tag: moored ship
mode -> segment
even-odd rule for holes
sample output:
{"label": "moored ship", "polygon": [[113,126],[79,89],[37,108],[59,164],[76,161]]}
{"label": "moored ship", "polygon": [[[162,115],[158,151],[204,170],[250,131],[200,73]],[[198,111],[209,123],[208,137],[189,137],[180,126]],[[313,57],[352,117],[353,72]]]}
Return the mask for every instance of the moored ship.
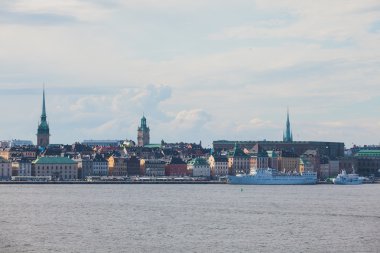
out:
{"label": "moored ship", "polygon": [[281,173],[277,171],[279,170],[269,168],[267,169],[256,169],[253,173],[249,174],[239,174],[235,176],[229,176],[227,181],[231,184],[250,185],[311,185],[317,183],[317,172],[305,172],[301,174],[297,173]]}
{"label": "moored ship", "polygon": [[342,171],[337,177],[333,179],[333,183],[335,184],[346,185],[355,185],[362,184],[363,182],[363,178],[358,176],[359,175],[354,173],[350,174],[347,174],[345,170],[342,170]]}

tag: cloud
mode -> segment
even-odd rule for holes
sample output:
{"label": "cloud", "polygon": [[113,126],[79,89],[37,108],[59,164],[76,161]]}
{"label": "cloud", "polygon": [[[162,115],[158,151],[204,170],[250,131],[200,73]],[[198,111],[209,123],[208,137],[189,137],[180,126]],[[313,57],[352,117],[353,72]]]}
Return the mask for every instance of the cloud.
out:
{"label": "cloud", "polygon": [[207,124],[211,119],[211,115],[202,109],[192,109],[188,110],[185,110],[178,112],[173,122],[172,122],[177,128],[182,129],[187,129],[185,130],[192,129],[202,129],[206,123]]}
{"label": "cloud", "polygon": [[75,0],[67,0],[63,1],[55,0],[46,1],[40,0],[15,0],[6,4],[5,7],[8,11],[7,14],[9,22],[12,20],[17,23],[20,22],[26,24],[24,21],[31,20],[38,24],[48,24],[65,22],[70,21],[94,21],[106,17],[109,13],[109,9],[95,3],[87,1]]}

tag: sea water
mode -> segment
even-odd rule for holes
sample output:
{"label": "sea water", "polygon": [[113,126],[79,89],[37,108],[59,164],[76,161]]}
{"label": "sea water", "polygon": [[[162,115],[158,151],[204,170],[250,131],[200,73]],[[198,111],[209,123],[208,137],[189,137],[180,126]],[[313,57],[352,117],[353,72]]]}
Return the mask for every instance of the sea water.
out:
{"label": "sea water", "polygon": [[372,185],[339,186],[335,185],[294,186],[185,185],[184,185],[0,185],[0,252],[151,252],[380,252],[380,184]]}

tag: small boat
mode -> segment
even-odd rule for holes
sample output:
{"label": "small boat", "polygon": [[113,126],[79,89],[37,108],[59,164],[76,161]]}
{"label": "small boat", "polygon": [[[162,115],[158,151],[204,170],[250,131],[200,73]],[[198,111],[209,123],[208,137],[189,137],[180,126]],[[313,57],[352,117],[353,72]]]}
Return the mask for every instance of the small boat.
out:
{"label": "small boat", "polygon": [[333,179],[333,183],[335,184],[346,185],[355,185],[362,184],[363,182],[363,178],[361,177],[359,177],[359,175],[354,173],[348,174],[347,174],[345,170],[341,170],[343,171],[341,173],[337,175],[337,177]]}

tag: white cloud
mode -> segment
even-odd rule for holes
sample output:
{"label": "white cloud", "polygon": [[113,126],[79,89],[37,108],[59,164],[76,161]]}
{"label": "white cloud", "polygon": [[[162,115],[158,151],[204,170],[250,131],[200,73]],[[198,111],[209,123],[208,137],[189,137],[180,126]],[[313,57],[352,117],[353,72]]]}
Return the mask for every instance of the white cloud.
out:
{"label": "white cloud", "polygon": [[204,127],[204,125],[208,123],[211,119],[211,115],[202,109],[193,109],[189,110],[185,110],[178,112],[173,122],[172,122],[177,128],[186,130],[191,129],[195,129],[198,131]]}

